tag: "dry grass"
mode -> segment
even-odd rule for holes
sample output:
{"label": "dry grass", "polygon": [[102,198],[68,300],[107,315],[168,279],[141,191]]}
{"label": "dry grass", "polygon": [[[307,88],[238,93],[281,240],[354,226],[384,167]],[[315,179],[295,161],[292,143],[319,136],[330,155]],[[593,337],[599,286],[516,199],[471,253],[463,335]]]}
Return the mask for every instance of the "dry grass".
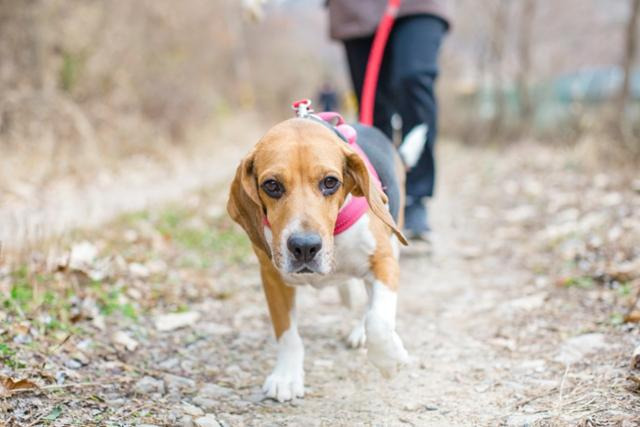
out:
{"label": "dry grass", "polygon": [[[182,167],[198,159],[214,158],[218,147],[226,144],[241,145],[246,134],[222,135],[230,129],[253,129],[260,126],[246,111],[260,110],[260,117],[270,119],[289,114],[289,102],[302,96],[312,96],[324,74],[327,58],[336,58],[336,52],[327,47],[310,50],[291,41],[309,37],[309,28],[323,29],[322,16],[303,7],[295,7],[295,19],[290,15],[291,9],[272,13],[269,19],[256,25],[243,21],[240,2],[221,0],[193,0],[176,9],[173,2],[152,0],[96,2],[52,0],[36,0],[27,6],[19,2],[3,2],[0,6],[0,126],[0,212],[25,206],[37,210],[73,192],[82,193],[87,188],[104,186],[124,176],[147,174],[153,176]],[[284,61],[298,65],[282,70]],[[270,40],[270,46],[263,46],[265,37]],[[282,32],[282,26],[288,26],[290,33]]]}

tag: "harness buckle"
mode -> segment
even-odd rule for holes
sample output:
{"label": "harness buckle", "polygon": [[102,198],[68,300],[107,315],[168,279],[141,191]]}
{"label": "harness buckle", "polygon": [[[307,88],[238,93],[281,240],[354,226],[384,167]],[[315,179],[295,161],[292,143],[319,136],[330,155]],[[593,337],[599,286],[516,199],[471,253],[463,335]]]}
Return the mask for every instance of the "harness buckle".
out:
{"label": "harness buckle", "polygon": [[300,118],[306,118],[315,111],[311,107],[312,101],[309,99],[302,99],[292,103],[292,109],[296,112],[296,116]]}

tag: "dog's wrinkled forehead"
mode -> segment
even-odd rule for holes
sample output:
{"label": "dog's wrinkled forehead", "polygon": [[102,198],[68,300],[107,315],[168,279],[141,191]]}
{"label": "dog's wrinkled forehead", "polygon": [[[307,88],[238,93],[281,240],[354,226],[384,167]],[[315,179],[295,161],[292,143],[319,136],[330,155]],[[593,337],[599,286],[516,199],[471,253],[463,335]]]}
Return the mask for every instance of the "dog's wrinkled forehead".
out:
{"label": "dog's wrinkled forehead", "polygon": [[260,179],[260,175],[267,172],[280,170],[291,173],[300,172],[312,173],[314,168],[329,168],[341,170],[344,164],[344,155],[339,144],[345,144],[337,136],[324,126],[309,119],[294,118],[283,122],[273,127],[265,134],[256,147],[256,152],[254,162],[254,172]]}

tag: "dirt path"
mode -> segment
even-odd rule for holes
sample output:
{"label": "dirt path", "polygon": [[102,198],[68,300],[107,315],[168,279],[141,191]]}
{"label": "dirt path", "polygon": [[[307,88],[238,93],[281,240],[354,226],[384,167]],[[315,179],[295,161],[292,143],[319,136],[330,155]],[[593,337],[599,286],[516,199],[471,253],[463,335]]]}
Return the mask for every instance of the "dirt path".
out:
{"label": "dirt path", "polygon": [[[300,331],[305,344],[306,397],[285,405],[261,399],[260,386],[274,362],[276,352],[255,262],[242,245],[236,258],[229,246],[214,260],[197,257],[199,241],[189,234],[189,251],[171,245],[182,240],[183,230],[165,230],[167,214],[152,214],[116,225],[97,244],[103,255],[121,254],[126,273],[110,272],[113,284],[141,313],[131,320],[124,309],[106,317],[106,326],[89,325],[45,356],[51,377],[64,371],[68,383],[99,382],[101,387],[75,388],[2,400],[9,425],[35,421],[55,425],[206,425],[205,412],[222,425],[346,425],[639,425],[640,399],[629,377],[629,358],[640,334],[636,324],[614,321],[617,313],[626,308],[626,294],[619,289],[636,283],[633,274],[625,282],[583,282],[592,271],[582,265],[580,273],[561,259],[575,239],[589,240],[619,225],[624,229],[612,243],[627,256],[616,265],[637,261],[637,248],[624,237],[635,233],[640,196],[630,190],[619,198],[607,195],[624,191],[614,175],[599,190],[611,203],[577,213],[576,228],[565,241],[551,233],[565,223],[556,218],[573,209],[588,209],[570,197],[553,210],[548,192],[540,191],[553,181],[555,194],[573,194],[593,182],[582,171],[569,170],[545,148],[522,146],[501,154],[448,146],[440,151],[444,169],[439,196],[431,208],[436,231],[433,257],[409,255],[403,257],[397,328],[413,360],[393,381],[385,381],[367,361],[365,351],[346,349],[344,338],[360,314],[342,307],[335,289],[302,291],[299,300]],[[228,234],[228,222],[208,218],[220,215],[221,189],[193,196],[191,214],[178,220],[202,230],[212,225]],[[166,332],[158,330],[157,315],[172,311],[198,313],[181,328]],[[607,217],[583,235],[576,234],[582,223],[594,224],[587,213],[607,213],[610,206],[622,217]],[[123,331],[136,342],[131,348],[113,335]],[[26,358],[36,351],[21,348],[16,355]],[[17,377],[22,372],[5,368],[3,372]],[[62,412],[45,421],[59,407]],[[237,237],[224,234],[226,242]]]}

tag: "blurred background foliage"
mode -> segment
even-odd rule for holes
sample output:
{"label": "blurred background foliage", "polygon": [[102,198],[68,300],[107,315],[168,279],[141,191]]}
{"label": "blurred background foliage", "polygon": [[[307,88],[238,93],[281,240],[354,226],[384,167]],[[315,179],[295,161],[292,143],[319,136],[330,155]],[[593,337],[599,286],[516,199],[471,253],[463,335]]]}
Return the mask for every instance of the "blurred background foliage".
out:
{"label": "blurred background foliage", "polygon": [[[241,111],[259,111],[259,116],[270,121],[288,116],[290,100],[315,95],[321,84],[330,81],[340,92],[345,110],[352,109],[340,45],[328,42],[325,13],[321,0],[273,1],[267,5],[263,21],[248,20],[241,2],[229,0],[192,0],[178,4],[167,0],[0,0],[0,148],[7,156],[27,149],[29,154],[61,159],[57,167],[74,169],[74,158],[120,157],[188,143],[191,130]],[[453,29],[444,46],[439,90],[444,134],[470,143],[515,141],[524,137],[574,142],[586,134],[597,135],[631,153],[640,151],[640,72],[638,68],[637,26],[638,0],[486,0],[452,0]]]}

